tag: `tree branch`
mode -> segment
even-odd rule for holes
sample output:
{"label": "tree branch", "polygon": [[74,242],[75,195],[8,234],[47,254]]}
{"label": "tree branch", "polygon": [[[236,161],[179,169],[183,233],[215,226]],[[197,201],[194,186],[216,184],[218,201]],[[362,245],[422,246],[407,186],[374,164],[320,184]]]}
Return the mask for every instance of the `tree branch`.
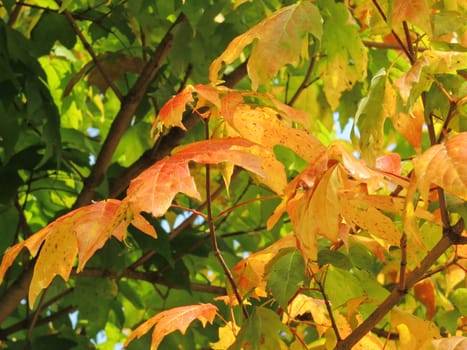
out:
{"label": "tree branch", "polygon": [[185,16],[180,15],[168,31],[157,48],[152,58],[145,66],[137,81],[126,96],[124,97],[119,111],[111,126],[107,137],[97,158],[96,163],[89,176],[84,182],[84,186],[74,205],[74,208],[80,207],[89,203],[94,198],[95,190],[101,181],[110,164],[112,157],[136,110],[143,98],[149,85],[152,81],[159,70],[161,64],[166,57],[172,44],[173,39],[171,33],[172,29],[179,23],[185,20]]}
{"label": "tree branch", "polygon": [[400,290],[399,286],[395,287],[390,295],[379,305],[377,309],[346,338],[337,343],[336,350],[346,350],[350,349],[362,338],[369,332],[370,332],[377,323],[406,295],[406,291],[412,288],[415,283],[419,281],[442,254],[454,243],[453,239],[457,234],[454,229],[449,229],[453,232],[444,235],[440,240],[425,257],[417,268],[407,275],[405,282],[405,290]]}
{"label": "tree branch", "polygon": [[32,278],[33,272],[33,268],[31,265],[27,270],[23,272],[20,278],[11,285],[4,294],[1,298],[0,307],[0,324],[15,310],[20,302],[27,297],[30,282]]}
{"label": "tree branch", "polygon": [[[151,165],[169,155],[174,148],[179,145],[188,130],[195,126],[199,119],[199,118],[195,113],[191,113],[183,119],[183,123],[187,131],[177,128],[173,128],[165,135],[161,137],[160,141],[156,142],[152,148],[144,153],[139,159],[128,168],[116,179],[111,182],[109,192],[109,197],[114,198],[120,195],[128,186],[131,180],[137,176]],[[246,75],[246,62],[244,62],[228,75],[224,76],[225,86],[232,88]]]}

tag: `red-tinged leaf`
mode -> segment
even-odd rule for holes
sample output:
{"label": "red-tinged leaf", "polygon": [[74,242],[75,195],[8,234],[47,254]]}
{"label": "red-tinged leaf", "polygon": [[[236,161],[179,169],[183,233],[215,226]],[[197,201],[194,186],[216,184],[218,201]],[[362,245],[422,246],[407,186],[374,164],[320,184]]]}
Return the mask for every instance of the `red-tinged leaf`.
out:
{"label": "red-tinged leaf", "polygon": [[208,103],[213,105],[220,110],[221,109],[221,105],[220,92],[222,91],[221,87],[214,87],[209,85],[198,84],[194,86],[194,90],[197,94],[198,98],[197,108],[203,107],[208,105]]}
{"label": "red-tinged leaf", "polygon": [[394,2],[391,14],[391,21],[393,26],[400,29],[403,21],[408,21],[417,26],[421,29],[426,33],[431,33],[430,14],[430,10],[426,1],[427,0],[394,0]]}
{"label": "red-tinged leaf", "polygon": [[462,350],[467,349],[467,337],[463,336],[453,336],[453,337],[438,339],[432,341],[433,347],[434,350]]}
{"label": "red-tinged leaf", "polygon": [[178,94],[174,96],[162,107],[154,124],[153,129],[159,121],[163,123],[166,127],[176,126],[186,131],[186,129],[182,122],[183,113],[185,112],[187,104],[194,101],[192,94],[193,94],[193,90],[191,86],[189,86]]}
{"label": "red-tinged leaf", "polygon": [[428,320],[432,319],[435,313],[436,304],[435,299],[435,289],[433,283],[430,279],[425,279],[415,284],[414,288],[414,292],[416,299],[423,303],[426,308],[426,316]]}
{"label": "red-tinged leaf", "polygon": [[230,162],[256,174],[261,177],[261,181],[278,193],[282,192],[286,184],[285,172],[282,164],[276,160],[271,150],[242,138],[225,138],[196,142],[181,148],[173,155],[158,162],[146,170],[132,181],[128,190],[127,199],[131,206],[134,214],[144,211],[150,213],[155,217],[163,216],[171,204],[176,194],[181,193],[199,200],[200,196],[189,170],[189,162],[193,161],[203,164],[216,164],[224,162]]}
{"label": "red-tinged leaf", "polygon": [[187,306],[177,307],[161,312],[145,322],[135,329],[129,336],[125,343],[126,347],[134,338],[139,338],[147,333],[151,328],[155,326],[152,336],[151,346],[151,350],[156,350],[165,336],[177,330],[184,334],[192,322],[197,319],[202,323],[204,328],[208,322],[212,324],[218,310],[215,305],[209,303],[207,304],[191,305]]}
{"label": "red-tinged leaf", "polygon": [[467,132],[463,132],[449,139],[445,144],[441,144],[430,147],[427,151],[413,160],[414,164],[414,169],[417,179],[419,188],[423,199],[427,201],[430,184],[434,184],[441,187],[447,192],[467,201]]}
{"label": "red-tinged leaf", "polygon": [[257,298],[267,296],[266,290],[267,282],[264,278],[265,268],[268,263],[277,255],[280,250],[290,248],[296,247],[296,239],[295,235],[287,235],[264,249],[254,253],[239,262],[231,269],[238,288],[241,295],[245,295],[251,292],[251,296]]}
{"label": "red-tinged leaf", "polygon": [[276,75],[279,69],[287,64],[297,65],[302,55],[302,43],[307,34],[310,33],[319,39],[322,34],[322,21],[320,13],[316,6],[309,2],[302,2],[282,8],[243,34],[232,40],[226,50],[211,64],[209,76],[211,82],[216,83],[223,63],[230,64],[238,58],[246,46],[254,43],[247,65],[249,75],[252,81],[252,87],[255,91],[261,83],[269,83],[270,79]]}
{"label": "red-tinged leaf", "polygon": [[260,144],[270,149],[277,145],[281,145],[289,148],[310,164],[325,151],[325,146],[316,138],[305,131],[292,128],[287,126],[278,120],[276,111],[267,107],[258,107],[254,108],[248,105],[238,105],[233,114],[225,117],[226,121],[237,131],[240,136],[252,141]]}
{"label": "red-tinged leaf", "polygon": [[376,168],[379,170],[390,173],[398,175],[402,174],[401,173],[402,168],[401,163],[401,158],[399,154],[397,153],[390,153],[390,154],[378,157],[376,160]]}

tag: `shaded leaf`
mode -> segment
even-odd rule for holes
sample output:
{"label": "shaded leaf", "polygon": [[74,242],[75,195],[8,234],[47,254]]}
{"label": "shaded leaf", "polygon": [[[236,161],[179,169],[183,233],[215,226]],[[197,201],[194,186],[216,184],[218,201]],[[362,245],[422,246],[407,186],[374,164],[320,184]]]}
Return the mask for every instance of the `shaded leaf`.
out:
{"label": "shaded leaf", "polygon": [[305,271],[305,264],[303,258],[298,250],[294,250],[272,262],[274,263],[267,266],[266,277],[268,282],[267,286],[271,291],[273,296],[284,310],[286,310],[289,302],[293,295],[295,295],[298,289],[303,285],[306,280]]}
{"label": "shaded leaf", "polygon": [[235,38],[221,55],[213,61],[210,67],[209,77],[212,83],[216,83],[222,67],[222,63],[231,64],[240,56],[246,46],[254,43],[247,65],[252,84],[252,89],[256,90],[260,83],[269,83],[270,79],[276,75],[279,69],[287,64],[297,65],[302,55],[302,43],[308,32],[319,39],[322,34],[322,26],[320,13],[316,6],[308,2],[301,2],[283,8],[275,12],[269,17],[246,32]]}
{"label": "shaded leaf", "polygon": [[433,283],[430,279],[425,279],[415,284],[414,289],[415,297],[425,305],[426,309],[426,316],[428,320],[432,319],[435,313],[436,304],[435,297],[435,289]]}
{"label": "shaded leaf", "polygon": [[401,29],[403,21],[408,21],[422,29],[426,33],[431,33],[430,18],[430,10],[426,1],[427,0],[395,0],[393,6],[391,14],[391,18],[392,26]]}
{"label": "shaded leaf", "polygon": [[125,346],[129,344],[133,339],[142,337],[144,335],[149,332],[149,330],[155,326],[152,336],[151,346],[151,350],[157,349],[160,343],[165,336],[177,330],[184,334],[191,323],[195,320],[199,320],[202,324],[205,327],[208,322],[212,324],[216,315],[217,307],[212,304],[201,304],[197,305],[193,305],[177,307],[161,312],[145,322],[138,327],[130,334],[125,343]]}
{"label": "shaded leaf", "polygon": [[467,151],[467,131],[451,137],[445,144],[439,144],[431,147],[421,155],[414,159],[414,170],[417,178],[417,182],[422,198],[428,199],[430,184],[434,184],[441,187],[447,192],[464,200],[467,200]]}

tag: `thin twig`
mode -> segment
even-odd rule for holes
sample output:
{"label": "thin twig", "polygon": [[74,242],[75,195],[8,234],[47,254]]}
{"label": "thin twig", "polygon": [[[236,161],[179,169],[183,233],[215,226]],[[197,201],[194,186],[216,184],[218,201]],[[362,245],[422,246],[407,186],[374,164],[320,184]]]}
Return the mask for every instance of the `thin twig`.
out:
{"label": "thin twig", "polygon": [[15,5],[15,6],[11,13],[7,23],[10,27],[12,27],[16,21],[18,17],[22,7],[25,1],[23,0],[19,0]]}
{"label": "thin twig", "polygon": [[[123,96],[119,90],[113,82],[109,77],[103,67],[98,57],[78,26],[75,21],[72,14],[66,9],[63,12],[63,13],[72,27],[74,31],[79,38],[86,50],[91,56],[93,61],[103,78],[106,83],[112,90],[120,101],[123,101]],[[61,6],[61,0],[55,0]]]}
{"label": "thin twig", "polygon": [[[316,65],[317,60],[316,49],[315,49],[312,55],[312,57],[306,73],[305,76],[300,85],[292,97],[287,103],[288,105],[293,106],[296,101],[304,90],[310,85],[309,81]],[[315,46],[317,45],[315,42]]]}
{"label": "thin twig", "polygon": [[174,27],[179,23],[185,20],[185,16],[180,15],[168,31],[158,46],[152,58],[145,66],[137,81],[124,98],[118,113],[111,125],[108,135],[103,144],[94,166],[89,176],[84,182],[84,186],[74,205],[74,209],[90,203],[94,196],[95,190],[100,183],[111,162],[114,153],[134,114],[145,94],[149,85],[155,77],[163,61],[168,54],[173,40],[171,32]]}
{"label": "thin twig", "polygon": [[416,58],[412,41],[410,34],[410,33],[407,22],[405,21],[402,22],[406,40],[407,44],[407,47],[411,58],[410,61],[413,64],[415,62]]}
{"label": "thin twig", "polygon": [[[246,309],[241,296],[234,280],[232,273],[229,268],[225,262],[218,246],[215,230],[212,210],[211,195],[211,178],[210,174],[211,170],[209,164],[206,164],[206,196],[207,204],[206,208],[207,212],[207,219],[209,227],[209,233],[211,238],[212,246],[214,253],[222,268],[229,282],[239,304],[241,308],[244,318],[248,319],[249,316]],[[209,120],[207,119],[205,123],[206,127],[206,137],[209,138]]]}
{"label": "thin twig", "polygon": [[[399,36],[395,31],[391,29],[391,32],[394,37],[398,43],[400,47],[404,52],[411,63],[413,64],[415,62],[412,62],[413,59],[409,51]],[[373,3],[381,16],[386,23],[388,22],[387,18],[383,10],[377,0],[372,0]]]}
{"label": "thin twig", "polygon": [[405,232],[403,232],[400,240],[401,258],[400,264],[399,281],[399,288],[402,292],[406,290],[405,283],[406,274],[407,260],[407,236]]}
{"label": "thin twig", "polygon": [[32,339],[32,335],[33,329],[34,329],[39,318],[41,312],[43,308],[43,305],[45,301],[45,298],[49,289],[47,287],[43,292],[40,298],[36,311],[35,311],[31,320],[29,324],[27,335],[27,339],[30,340]]}
{"label": "thin twig", "polygon": [[323,272],[324,274],[324,280],[322,284],[314,274],[313,275],[314,279],[316,284],[317,284],[321,294],[322,294],[325,305],[326,308],[330,318],[331,324],[337,340],[341,342],[342,339],[340,335],[338,326],[336,321],[334,317],[332,307],[325,291],[323,285],[325,282],[326,277],[327,279],[327,269]]}

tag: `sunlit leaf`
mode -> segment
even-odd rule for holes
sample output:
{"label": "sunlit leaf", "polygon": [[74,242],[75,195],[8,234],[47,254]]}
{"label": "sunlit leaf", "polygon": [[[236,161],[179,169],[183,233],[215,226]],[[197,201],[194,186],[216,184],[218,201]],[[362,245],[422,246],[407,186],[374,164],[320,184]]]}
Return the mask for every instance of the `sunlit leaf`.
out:
{"label": "sunlit leaf", "polygon": [[252,89],[256,90],[260,83],[269,83],[270,79],[276,75],[279,69],[287,64],[297,65],[302,55],[302,43],[308,32],[319,39],[322,34],[321,16],[316,6],[308,2],[300,2],[300,3],[285,7],[277,11],[260,23],[234,39],[220,56],[211,63],[209,77],[212,83],[216,83],[223,63],[230,64],[238,58],[246,46],[254,43],[248,62],[248,73],[252,81]]}
{"label": "sunlit leaf", "polygon": [[444,144],[439,144],[431,147],[421,155],[414,159],[414,170],[417,177],[417,182],[422,196],[425,200],[428,199],[428,194],[431,183],[441,187],[447,192],[464,200],[467,200],[467,151],[467,131],[452,137]]}
{"label": "sunlit leaf", "polygon": [[159,313],[142,324],[131,333],[127,339],[125,345],[127,345],[136,338],[139,338],[147,333],[155,326],[152,336],[151,346],[151,350],[157,349],[160,343],[165,336],[177,330],[178,330],[183,334],[185,334],[187,329],[193,321],[198,320],[203,324],[204,328],[208,322],[212,324],[216,315],[217,307],[212,304],[200,304],[198,305],[192,305],[173,308]]}
{"label": "sunlit leaf", "polygon": [[192,96],[193,92],[191,87],[188,87],[180,93],[173,97],[163,106],[158,115],[158,120],[157,118],[156,123],[159,119],[166,127],[176,126],[186,131],[186,129],[182,122],[182,118],[183,114],[186,109],[187,104],[194,101]]}
{"label": "sunlit leaf", "polygon": [[402,22],[407,21],[418,26],[420,28],[426,33],[431,33],[430,18],[430,10],[426,1],[427,0],[395,0],[393,6],[391,14],[392,27],[397,27],[402,28]]}
{"label": "sunlit leaf", "polygon": [[461,336],[452,336],[454,337],[438,339],[432,341],[433,347],[434,345],[434,350],[461,350],[467,348],[467,337]]}
{"label": "sunlit leaf", "polygon": [[279,193],[283,191],[286,183],[284,169],[281,163],[276,160],[271,150],[241,138],[227,138],[196,142],[182,148],[172,156],[161,160],[145,171],[132,181],[128,190],[127,198],[135,214],[144,211],[150,213],[155,217],[163,216],[171,204],[176,194],[181,192],[195,199],[200,199],[200,195],[197,189],[193,178],[190,173],[189,162],[193,161],[204,164],[215,164],[223,162],[230,162],[242,167],[260,176],[262,181]]}
{"label": "sunlit leaf", "polygon": [[402,310],[396,307],[391,311],[391,323],[392,329],[400,331],[399,345],[405,348],[415,348],[419,349],[426,348],[431,344],[432,340],[440,337],[440,333],[439,330],[434,323],[420,318],[408,312]]}
{"label": "sunlit leaf", "polygon": [[287,313],[284,314],[285,322],[287,323],[289,319],[293,319],[303,315],[307,313],[311,314],[317,330],[319,335],[323,334],[331,327],[331,323],[328,317],[324,301],[321,299],[316,299],[306,295],[302,294],[298,294],[292,301],[289,305],[287,309]]}

